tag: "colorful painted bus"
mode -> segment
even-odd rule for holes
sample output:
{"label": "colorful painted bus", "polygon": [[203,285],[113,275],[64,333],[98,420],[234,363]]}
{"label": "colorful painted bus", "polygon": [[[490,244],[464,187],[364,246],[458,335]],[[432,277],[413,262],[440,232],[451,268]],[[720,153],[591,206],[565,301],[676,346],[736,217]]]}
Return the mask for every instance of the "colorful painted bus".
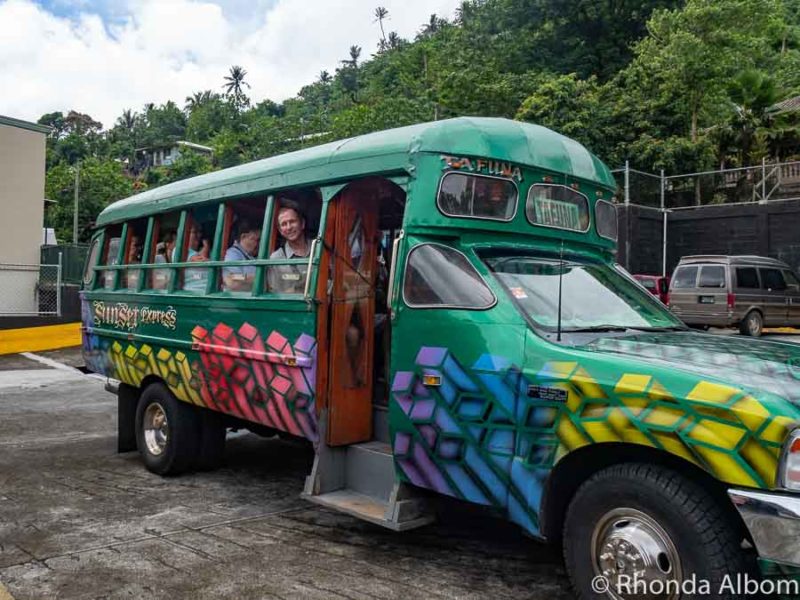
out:
{"label": "colorful painted bus", "polygon": [[84,355],[90,369],[109,377],[109,388],[118,394],[119,451],[139,450],[148,470],[165,475],[219,465],[228,427],[247,427],[261,434],[286,434],[310,440],[317,454],[302,495],[310,500],[398,531],[431,522],[431,491],[493,508],[536,537],[563,544],[566,565],[579,598],[650,598],[630,581],[653,587],[708,580],[719,598],[739,597],[719,586],[738,574],[800,565],[800,432],[800,349],[793,345],[714,336],[690,331],[615,263],[617,228],[614,179],[602,162],[578,143],[542,127],[503,119],[459,118],[379,132],[262,160],[160,187],[114,203],[100,213],[86,266],[82,296]]}

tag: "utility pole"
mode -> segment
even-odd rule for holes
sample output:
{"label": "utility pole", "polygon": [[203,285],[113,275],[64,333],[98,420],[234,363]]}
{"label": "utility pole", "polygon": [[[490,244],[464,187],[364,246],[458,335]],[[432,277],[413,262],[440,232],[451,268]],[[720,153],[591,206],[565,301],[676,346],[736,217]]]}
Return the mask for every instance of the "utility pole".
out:
{"label": "utility pole", "polygon": [[73,244],[78,245],[78,225],[79,203],[79,184],[80,162],[78,159],[75,168],[74,202],[73,225]]}

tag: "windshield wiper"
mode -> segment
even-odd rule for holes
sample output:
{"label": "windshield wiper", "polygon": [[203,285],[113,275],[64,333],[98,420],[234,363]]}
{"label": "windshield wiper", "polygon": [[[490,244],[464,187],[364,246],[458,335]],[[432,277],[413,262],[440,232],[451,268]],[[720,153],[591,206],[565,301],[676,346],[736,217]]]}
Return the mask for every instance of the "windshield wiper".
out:
{"label": "windshield wiper", "polygon": [[605,324],[599,325],[576,328],[567,328],[563,330],[569,332],[617,332],[632,331],[655,332],[682,331],[686,328],[676,326],[652,327],[643,326],[639,327]]}
{"label": "windshield wiper", "polygon": [[571,333],[576,332],[603,332],[626,331],[633,329],[629,327],[606,324],[602,325],[589,326],[587,327],[565,328],[562,330]]}

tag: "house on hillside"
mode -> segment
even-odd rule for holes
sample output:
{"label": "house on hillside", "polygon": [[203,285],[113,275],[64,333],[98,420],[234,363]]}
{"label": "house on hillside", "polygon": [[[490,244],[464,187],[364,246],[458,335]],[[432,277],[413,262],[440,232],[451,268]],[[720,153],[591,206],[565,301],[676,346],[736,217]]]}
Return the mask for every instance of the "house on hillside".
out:
{"label": "house on hillside", "polygon": [[185,152],[195,152],[200,154],[211,155],[214,150],[210,147],[186,141],[180,140],[178,141],[161,144],[135,150],[135,161],[133,167],[133,173],[139,173],[151,167],[170,166]]}

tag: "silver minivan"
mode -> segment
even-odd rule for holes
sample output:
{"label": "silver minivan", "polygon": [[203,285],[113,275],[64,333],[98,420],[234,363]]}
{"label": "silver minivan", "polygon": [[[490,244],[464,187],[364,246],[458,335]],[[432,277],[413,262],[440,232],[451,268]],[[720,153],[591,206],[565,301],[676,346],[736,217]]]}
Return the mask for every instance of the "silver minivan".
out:
{"label": "silver minivan", "polygon": [[674,271],[670,286],[669,305],[674,314],[690,326],[739,327],[742,334],[753,336],[760,336],[764,327],[800,326],[800,281],[787,264],[775,259],[756,256],[734,256],[700,255],[683,257]]}

